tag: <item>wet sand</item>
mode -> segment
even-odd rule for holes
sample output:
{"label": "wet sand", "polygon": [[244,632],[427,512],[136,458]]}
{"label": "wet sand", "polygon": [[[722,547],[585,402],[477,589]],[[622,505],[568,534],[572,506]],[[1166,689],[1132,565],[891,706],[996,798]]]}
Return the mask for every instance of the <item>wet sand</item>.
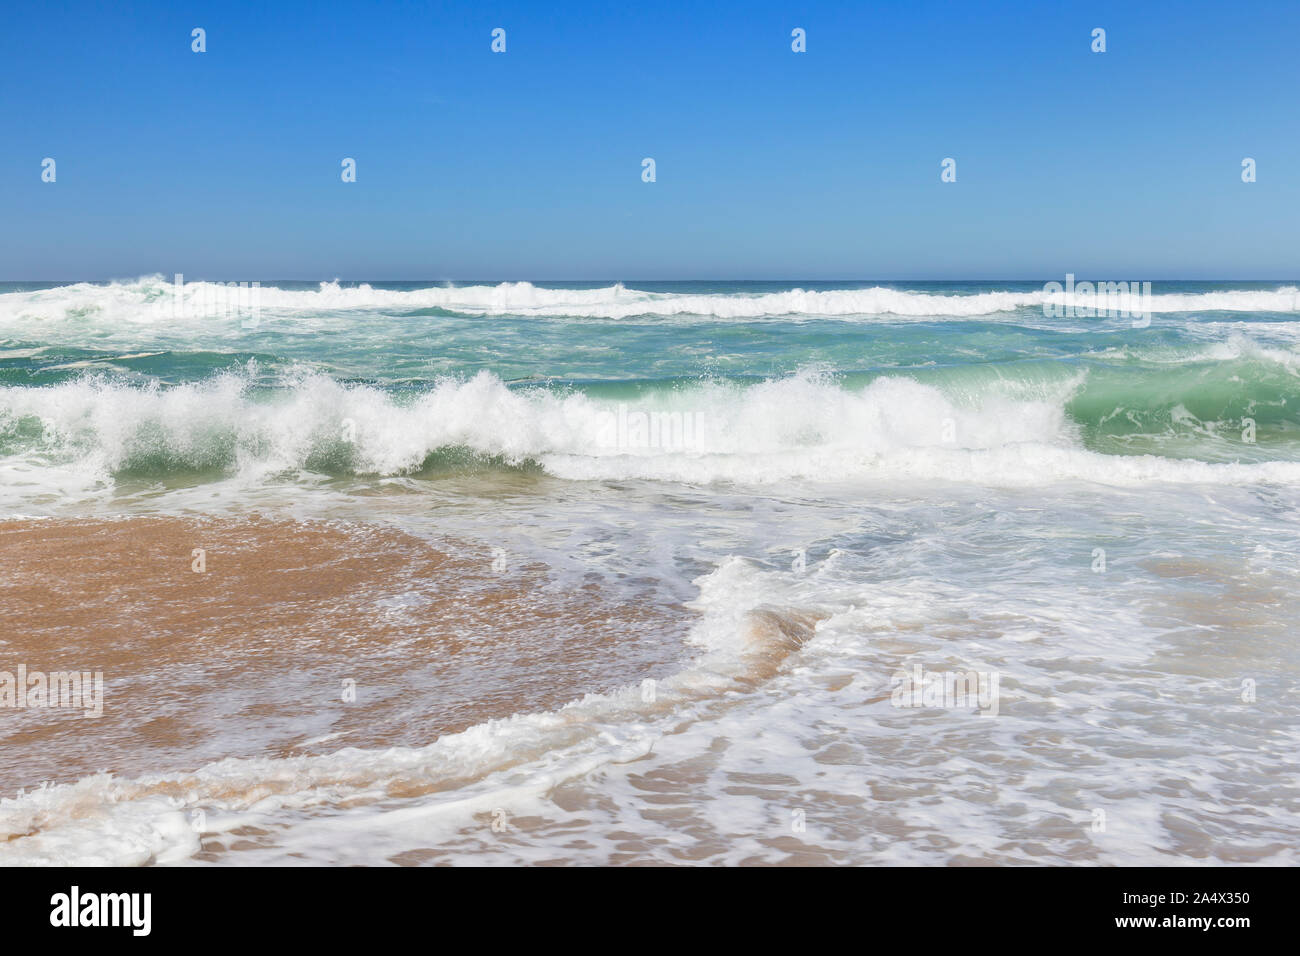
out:
{"label": "wet sand", "polygon": [[104,673],[104,713],[96,719],[68,709],[0,709],[0,794],[48,781],[69,782],[97,771],[136,774],[187,769],[227,756],[282,756],[330,752],[345,747],[417,746],[489,719],[554,708],[578,697],[673,671],[689,616],[681,609],[617,600],[595,581],[578,587],[552,580],[542,565],[496,566],[491,548],[455,541],[431,543],[390,527],[284,520],[143,517],[107,520],[0,521],[0,670],[97,672]]}

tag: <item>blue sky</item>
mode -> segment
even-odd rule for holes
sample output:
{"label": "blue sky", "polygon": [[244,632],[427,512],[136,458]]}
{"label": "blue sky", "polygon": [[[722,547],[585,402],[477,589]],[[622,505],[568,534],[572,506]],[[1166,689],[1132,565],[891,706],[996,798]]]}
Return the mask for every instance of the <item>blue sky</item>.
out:
{"label": "blue sky", "polygon": [[[1300,129],[1295,98],[1300,88],[1300,3],[1041,3],[697,3],[657,0],[647,3],[122,3],[10,4],[0,42],[0,279],[99,279],[182,272],[192,278],[597,278],[1051,278],[1070,272],[1100,278],[1293,278],[1300,274]],[[957,159],[957,183],[940,183],[942,158]],[[1092,28],[1107,29],[1107,53],[1090,51]],[[357,183],[340,181],[342,158],[357,159]],[[490,52],[492,28],[507,30],[507,52]],[[1241,182],[1241,159],[1256,159],[1258,182]],[[191,52],[192,28],[207,30],[207,53]],[[807,30],[807,53],[790,51],[793,28]],[[57,182],[41,182],[42,158],[57,160]],[[642,158],[655,158],[657,182],[641,182]]]}

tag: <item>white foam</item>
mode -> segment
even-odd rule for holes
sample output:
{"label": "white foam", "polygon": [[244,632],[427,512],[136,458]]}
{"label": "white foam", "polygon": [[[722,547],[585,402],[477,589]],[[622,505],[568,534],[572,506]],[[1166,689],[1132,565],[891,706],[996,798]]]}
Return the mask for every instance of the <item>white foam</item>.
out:
{"label": "white foam", "polygon": [[[486,371],[468,380],[445,379],[413,399],[401,399],[377,388],[339,383],[324,375],[304,374],[271,398],[254,398],[247,377],[228,373],[195,385],[139,387],[97,377],[42,388],[0,387],[0,434],[39,428],[39,439],[15,438],[21,447],[2,463],[6,495],[108,487],[124,468],[224,469],[229,475],[260,482],[331,466],[359,474],[391,476],[416,472],[435,451],[459,448],[514,464],[534,463],[563,479],[647,479],[698,483],[917,478],[1018,486],[1070,479],[1133,485],[1152,481],[1221,483],[1292,482],[1300,477],[1297,463],[1217,464],[1155,457],[1102,455],[1083,448],[1064,405],[1081,379],[1038,385],[1039,399],[998,383],[961,401],[905,376],[886,376],[854,391],[812,371],[754,386],[708,383],[627,402],[541,388],[512,389]],[[662,424],[657,437],[646,425],[653,415]],[[641,416],[642,430],[618,425]]]}
{"label": "white foam", "polygon": [[[0,865],[133,865],[181,860],[201,849],[199,830],[210,833],[233,828],[244,814],[288,814],[347,801],[353,806],[380,803],[389,785],[400,781],[406,788],[427,785],[433,793],[379,823],[384,828],[418,819],[425,831],[440,820],[463,826],[475,813],[488,812],[508,795],[515,801],[543,796],[562,781],[591,773],[604,765],[646,757],[655,742],[699,706],[735,688],[747,671],[749,647],[740,623],[747,604],[759,595],[749,563],[733,559],[698,583],[706,584],[697,605],[704,614],[691,638],[700,655],[677,674],[659,681],[650,700],[639,683],[608,694],[590,694],[556,710],[493,720],[441,738],[426,746],[365,750],[350,747],[326,755],[279,758],[230,758],[194,770],[126,779],[99,773],[70,784],[47,785],[13,798],[0,798]],[[437,785],[455,780],[451,790]]]}
{"label": "white foam", "polygon": [[[437,308],[474,315],[560,316],[617,319],[638,316],[698,316],[722,319],[750,319],[785,316],[848,317],[974,318],[1040,307],[1048,303],[1079,307],[1091,305],[1091,298],[1036,290],[946,294],[885,288],[706,294],[652,292],[626,288],[622,283],[590,290],[550,289],[524,281],[477,286],[439,286],[408,290],[379,289],[366,284],[347,286],[324,281],[316,291],[260,286],[255,294],[258,307],[274,314],[317,314],[357,310],[404,311]],[[226,303],[232,295],[219,283],[186,282],[178,293],[173,284],[159,275],[105,285],[81,283],[46,290],[0,294],[0,326],[72,322],[84,325],[131,323],[135,325],[241,321],[239,316],[214,315],[210,303]],[[1158,294],[1116,301],[1115,307],[1163,313],[1214,312],[1300,312],[1300,290],[1290,285],[1269,291],[1251,290]]]}

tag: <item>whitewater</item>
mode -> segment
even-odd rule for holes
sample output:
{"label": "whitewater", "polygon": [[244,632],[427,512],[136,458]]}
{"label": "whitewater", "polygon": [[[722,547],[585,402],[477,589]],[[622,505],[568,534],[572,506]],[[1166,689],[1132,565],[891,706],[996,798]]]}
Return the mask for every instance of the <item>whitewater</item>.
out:
{"label": "whitewater", "polygon": [[[1300,568],[1300,293],[1295,282],[1154,282],[1146,326],[1125,316],[1053,315],[1050,306],[1077,304],[1035,282],[262,282],[232,310],[226,284],[154,276],[111,283],[0,284],[0,512],[15,541],[86,537],[85,553],[0,546],[0,670],[56,654],[105,674],[106,716],[99,724],[30,709],[6,715],[0,779],[0,864],[495,863],[1296,863],[1300,658],[1292,633]],[[997,676],[996,716],[968,703],[900,706],[898,680],[916,670]],[[271,595],[215,636],[200,607],[233,599],[219,577],[238,564]],[[362,709],[339,698],[339,683],[370,662],[385,668],[357,679]],[[100,553],[141,562],[125,591]],[[194,547],[208,555],[202,599],[189,595]],[[122,617],[75,610],[109,596],[110,584]],[[290,597],[277,578],[309,581]]]}

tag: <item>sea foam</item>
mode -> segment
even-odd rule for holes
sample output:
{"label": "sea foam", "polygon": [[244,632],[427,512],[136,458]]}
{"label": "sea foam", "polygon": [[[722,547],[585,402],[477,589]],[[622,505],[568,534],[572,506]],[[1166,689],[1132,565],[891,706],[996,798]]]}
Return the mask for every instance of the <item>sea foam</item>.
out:
{"label": "sea foam", "polygon": [[[585,290],[547,288],[524,282],[461,286],[445,285],[409,290],[376,288],[368,284],[347,285],[322,281],[317,289],[286,289],[260,284],[251,298],[260,309],[275,314],[316,313],[359,310],[408,312],[435,309],[471,315],[504,315],[600,318],[697,316],[718,319],[754,319],[790,316],[841,318],[884,316],[908,318],[976,318],[1052,304],[1087,308],[1093,298],[1045,291],[992,291],[947,294],[880,287],[861,289],[702,294],[643,291],[620,284]],[[238,316],[210,316],[210,304],[229,297],[222,283],[196,281],[177,286],[158,275],[132,281],[103,284],[80,283],[51,289],[0,294],[0,328],[26,323],[115,321],[145,324],[225,318],[244,321]],[[1142,296],[1142,308],[1157,313],[1211,312],[1300,312],[1300,288],[1281,286],[1273,290],[1234,290]],[[250,301],[249,290],[240,290],[241,302]]]}

